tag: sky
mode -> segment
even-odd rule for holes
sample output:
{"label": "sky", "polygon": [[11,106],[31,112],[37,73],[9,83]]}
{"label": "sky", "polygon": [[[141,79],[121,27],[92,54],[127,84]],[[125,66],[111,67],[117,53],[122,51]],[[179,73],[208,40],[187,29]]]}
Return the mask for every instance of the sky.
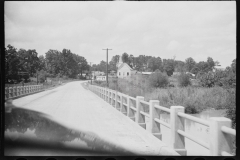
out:
{"label": "sky", "polygon": [[113,49],[108,52],[109,62],[114,55],[120,55],[125,52],[134,56],[145,55],[159,57],[163,59],[172,59],[184,61],[186,58],[191,57],[197,62],[202,61],[206,61],[208,57],[212,57],[214,61],[219,61],[222,68],[231,65],[232,60],[236,58],[236,1],[230,1],[147,1],[101,1],[95,2],[91,1],[69,2],[65,1],[51,2],[43,1],[33,2],[35,1],[21,2],[5,1],[5,9],[4,13],[5,25],[5,47],[9,44],[18,49],[36,49],[38,55],[44,55],[50,49],[61,51],[65,48],[71,50],[71,52],[84,57],[93,64],[99,64],[101,60],[106,61],[106,48]]}

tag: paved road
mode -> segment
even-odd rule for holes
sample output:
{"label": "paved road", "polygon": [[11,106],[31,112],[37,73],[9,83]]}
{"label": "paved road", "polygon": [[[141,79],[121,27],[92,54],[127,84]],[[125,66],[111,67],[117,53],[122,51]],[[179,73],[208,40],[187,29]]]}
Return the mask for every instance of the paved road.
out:
{"label": "paved road", "polygon": [[164,154],[173,155],[177,155],[177,153],[171,149],[165,144],[156,138],[127,117],[114,108],[109,104],[95,94],[88,90],[83,88],[80,81],[68,83],[53,89],[31,95],[14,100],[13,104],[20,107],[42,112],[47,114],[51,116],[56,120],[65,125],[69,127],[83,131],[92,132],[96,134],[102,138],[124,147],[129,150],[135,152],[148,155],[159,155]]}

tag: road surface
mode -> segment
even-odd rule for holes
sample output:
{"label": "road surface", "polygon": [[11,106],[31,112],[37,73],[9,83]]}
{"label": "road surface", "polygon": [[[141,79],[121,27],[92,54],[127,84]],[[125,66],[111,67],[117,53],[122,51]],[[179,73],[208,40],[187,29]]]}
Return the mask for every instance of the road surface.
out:
{"label": "road surface", "polygon": [[82,87],[82,81],[76,81],[74,82],[70,82],[56,88],[48,90],[24,97],[17,99],[13,100],[13,104],[20,107],[37,111],[48,114],[54,119],[68,127],[70,127],[81,131],[92,132],[96,134],[102,138],[119,145],[120,146],[130,150],[130,151],[147,155],[178,155],[175,151],[159,140],[150,133],[145,130],[138,125],[95,94],[89,90]]}

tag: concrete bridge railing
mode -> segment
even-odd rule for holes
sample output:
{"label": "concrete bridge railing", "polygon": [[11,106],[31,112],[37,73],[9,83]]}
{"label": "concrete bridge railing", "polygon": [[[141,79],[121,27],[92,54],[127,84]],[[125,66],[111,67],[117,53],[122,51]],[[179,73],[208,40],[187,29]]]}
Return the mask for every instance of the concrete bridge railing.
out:
{"label": "concrete bridge railing", "polygon": [[36,92],[43,90],[43,85],[28,85],[30,86],[25,86],[9,87],[5,87],[5,98],[6,100],[10,98],[15,98],[20,96],[25,95]]}
{"label": "concrete bridge railing", "polygon": [[[185,112],[184,107],[180,106],[171,106],[170,109],[159,105],[159,101],[157,100],[144,101],[144,97],[138,96],[135,98],[129,96],[111,89],[101,87],[89,84],[89,89],[95,93],[109,103],[115,108],[124,114],[137,123],[142,127],[146,129],[146,124],[145,117],[148,117],[150,121],[150,132],[159,139],[162,139],[161,129],[160,124],[165,126],[171,130],[171,142],[170,146],[177,152],[181,155],[187,155],[187,151],[185,147],[185,137],[206,148],[209,149],[211,156],[234,156],[230,154],[233,150],[234,146],[232,142],[236,137],[236,130],[231,128],[231,120],[224,117],[213,117],[208,121],[183,113]],[[211,139],[209,143],[207,143],[202,140],[184,131],[185,129],[185,120],[187,119],[209,127]],[[167,123],[160,119],[160,110],[170,114],[170,124]],[[149,111],[148,113],[144,111],[144,107],[147,106]]]}

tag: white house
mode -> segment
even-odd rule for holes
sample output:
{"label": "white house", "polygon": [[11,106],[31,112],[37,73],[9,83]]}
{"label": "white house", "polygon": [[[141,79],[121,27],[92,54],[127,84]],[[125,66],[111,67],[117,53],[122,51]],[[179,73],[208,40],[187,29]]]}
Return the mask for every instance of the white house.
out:
{"label": "white house", "polygon": [[101,76],[105,75],[105,73],[100,71],[92,71],[92,75],[95,76]]}
{"label": "white house", "polygon": [[117,72],[117,77],[120,78],[125,78],[130,77],[133,71],[134,71],[127,63],[123,63],[122,60],[122,56],[120,56],[119,59],[119,63],[117,65],[117,69],[118,67]]}
{"label": "white house", "polygon": [[216,70],[223,71],[226,69],[219,66],[215,66],[213,69],[213,73],[214,72],[218,71]]}
{"label": "white house", "polygon": [[101,81],[106,81],[106,76],[96,76],[96,80]]}

